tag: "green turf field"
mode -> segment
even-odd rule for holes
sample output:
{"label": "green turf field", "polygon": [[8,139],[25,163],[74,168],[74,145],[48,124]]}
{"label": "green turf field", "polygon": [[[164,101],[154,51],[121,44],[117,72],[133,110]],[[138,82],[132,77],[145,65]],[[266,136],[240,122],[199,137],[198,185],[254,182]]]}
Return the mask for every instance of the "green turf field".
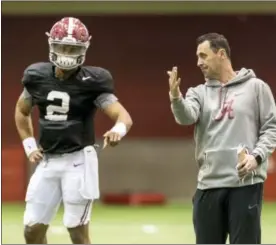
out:
{"label": "green turf field", "polygon": [[[188,204],[184,205],[180,204],[161,207],[136,207],[106,206],[96,204],[93,210],[92,219],[91,232],[92,242],[98,244],[169,244],[194,243],[194,235],[191,220],[191,206]],[[22,218],[24,206],[16,204],[2,204],[2,244],[24,244],[23,236]],[[276,203],[264,204],[263,215],[263,239],[262,243],[271,244],[276,244]],[[48,234],[48,242],[58,244],[70,243],[66,231],[62,226],[62,209],[56,218],[53,222]]]}

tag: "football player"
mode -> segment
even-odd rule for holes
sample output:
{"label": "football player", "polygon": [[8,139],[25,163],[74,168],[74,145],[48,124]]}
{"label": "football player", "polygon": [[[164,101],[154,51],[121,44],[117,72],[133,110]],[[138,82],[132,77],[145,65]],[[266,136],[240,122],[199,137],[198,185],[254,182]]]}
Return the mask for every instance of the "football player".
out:
{"label": "football player", "polygon": [[[97,109],[101,109],[106,115],[114,121],[115,126],[104,134],[104,147],[117,145],[130,129],[132,125],[132,120],[129,114],[115,96],[112,76],[108,70],[98,67],[83,65],[91,37],[85,25],[78,19],[71,17],[66,17],[55,23],[47,35],[50,50],[49,55],[50,62],[31,64],[24,72],[22,80],[24,89],[16,104],[15,115],[16,126],[24,147],[27,156],[30,162],[37,165],[36,169],[30,180],[26,194],[26,208],[24,214],[24,236],[27,244],[47,244],[46,234],[49,224],[55,215],[62,200],[64,207],[63,223],[69,232],[73,244],[90,244],[89,225],[93,200],[99,198],[98,175],[98,159],[94,146],[95,140],[93,120]],[[39,142],[34,138],[31,114],[33,106],[37,106],[39,111]]]}

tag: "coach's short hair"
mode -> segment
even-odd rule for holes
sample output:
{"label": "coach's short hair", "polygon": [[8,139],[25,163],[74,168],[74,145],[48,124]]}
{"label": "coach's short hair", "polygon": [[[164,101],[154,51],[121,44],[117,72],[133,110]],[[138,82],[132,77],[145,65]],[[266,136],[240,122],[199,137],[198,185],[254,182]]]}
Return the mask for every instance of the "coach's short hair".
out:
{"label": "coach's short hair", "polygon": [[228,41],[222,34],[216,33],[208,33],[198,37],[196,41],[198,45],[204,42],[205,41],[209,41],[210,45],[210,47],[215,53],[220,49],[224,49],[229,59],[231,56],[231,52],[230,47]]}

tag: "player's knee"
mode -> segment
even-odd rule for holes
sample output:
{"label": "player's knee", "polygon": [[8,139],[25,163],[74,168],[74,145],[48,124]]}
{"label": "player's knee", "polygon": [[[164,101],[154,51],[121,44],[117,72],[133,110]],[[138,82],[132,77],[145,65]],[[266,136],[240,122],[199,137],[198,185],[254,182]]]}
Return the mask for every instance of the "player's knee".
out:
{"label": "player's knee", "polygon": [[79,227],[85,225],[89,222],[89,221],[88,217],[84,222],[80,221],[80,219],[77,215],[77,217],[73,216],[73,215],[69,217],[66,215],[63,220],[63,222],[64,226],[68,229],[71,229]]}
{"label": "player's knee", "polygon": [[35,224],[31,226],[25,226],[24,232],[24,236],[27,243],[39,243],[44,240],[48,226],[49,225],[39,224]]}
{"label": "player's knee", "polygon": [[67,210],[64,215],[63,219],[63,223],[65,227],[70,228],[74,228],[84,226],[89,223],[91,214],[91,211],[92,207],[90,202],[84,205],[73,205],[68,202],[64,205],[67,205]]}

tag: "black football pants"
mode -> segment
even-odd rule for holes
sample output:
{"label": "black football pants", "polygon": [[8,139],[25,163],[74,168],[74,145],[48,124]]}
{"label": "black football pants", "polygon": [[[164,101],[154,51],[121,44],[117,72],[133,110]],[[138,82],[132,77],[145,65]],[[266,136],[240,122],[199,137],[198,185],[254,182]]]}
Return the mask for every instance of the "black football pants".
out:
{"label": "black football pants", "polygon": [[229,233],[229,242],[232,244],[261,244],[261,214],[263,194],[263,183],[248,186],[233,188],[223,188],[204,190],[197,190],[193,198],[193,221],[196,237],[196,244],[225,244]]}

